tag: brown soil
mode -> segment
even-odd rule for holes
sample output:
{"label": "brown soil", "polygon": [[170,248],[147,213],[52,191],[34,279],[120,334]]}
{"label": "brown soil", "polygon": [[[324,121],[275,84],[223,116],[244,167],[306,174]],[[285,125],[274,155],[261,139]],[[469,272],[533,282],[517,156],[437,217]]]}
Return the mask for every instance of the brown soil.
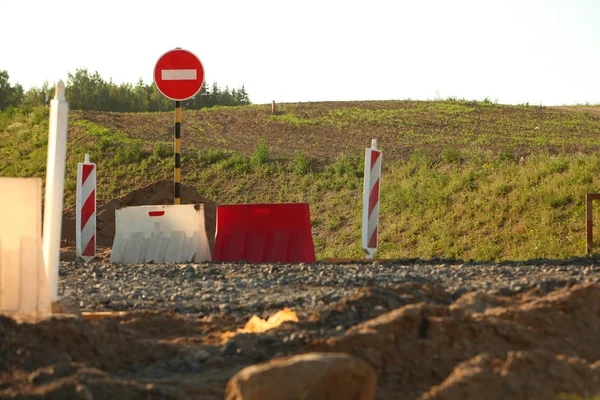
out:
{"label": "brown soil", "polygon": [[[104,258],[108,247],[112,247],[115,231],[115,210],[125,207],[148,205],[166,205],[173,204],[173,181],[163,180],[131,192],[124,196],[110,201],[97,204],[97,244],[100,256]],[[181,184],[181,204],[204,204],[205,216],[205,227],[212,250],[215,232],[216,206],[215,202],[202,196],[193,186]],[[74,250],[76,229],[75,224],[76,219],[74,207],[64,211],[62,225],[62,247],[65,247],[65,253],[64,260],[69,260]]]}
{"label": "brown soil", "polygon": [[[324,311],[298,310],[299,322],[287,322],[264,333],[234,333],[247,322],[224,315],[199,318],[168,313],[141,312],[93,320],[64,317],[33,324],[17,324],[11,319],[0,316],[0,398],[112,398],[223,399],[226,382],[243,367],[279,356],[317,351],[346,353],[359,357],[374,367],[378,375],[377,399],[552,399],[562,392],[589,395],[600,392],[600,347],[597,342],[600,329],[600,285],[584,284],[563,288],[547,294],[534,290],[511,297],[494,296],[481,293],[468,293],[448,306],[437,301],[448,297],[440,287],[407,283],[396,288],[363,288],[355,297],[334,302]],[[389,299],[401,295],[410,304],[397,309]],[[354,325],[344,333],[338,330],[343,323]],[[170,368],[170,373],[161,375],[157,371]],[[189,365],[197,365],[197,372],[190,372]],[[179,365],[184,365],[183,372],[176,372]]]}
{"label": "brown soil", "polygon": [[592,114],[598,116],[600,116],[600,107],[596,106],[556,106],[554,107],[550,107],[559,110],[571,111],[576,112]]}
{"label": "brown soil", "polygon": [[[533,153],[548,152],[552,154],[597,151],[597,144],[578,144],[552,143],[544,145],[530,139],[535,126],[543,126],[546,134],[581,136],[596,138],[598,134],[594,128],[598,122],[600,107],[548,107],[534,106],[526,107],[497,105],[492,107],[488,104],[473,102],[440,102],[464,108],[459,115],[431,102],[396,100],[390,101],[279,103],[276,115],[271,115],[271,105],[257,105],[235,108],[218,108],[207,110],[184,110],[182,117],[182,145],[184,154],[187,149],[229,149],[251,155],[260,139],[264,139],[274,158],[293,159],[299,150],[310,156],[315,167],[333,160],[343,154],[347,156],[362,154],[373,138],[377,138],[388,162],[407,159],[416,149],[435,155],[447,148],[485,150],[500,153],[514,152],[515,159]],[[173,112],[143,113],[127,113],[88,111],[75,111],[70,114],[70,120],[84,119],[109,129],[123,131],[130,137],[150,142],[162,141],[173,136]],[[587,112],[592,118],[574,123],[566,122],[573,112]],[[481,136],[492,135],[493,140],[477,140]],[[392,116],[385,116],[386,111],[403,112]],[[77,132],[69,132],[69,138],[77,138]],[[338,111],[340,116],[332,117]]]}

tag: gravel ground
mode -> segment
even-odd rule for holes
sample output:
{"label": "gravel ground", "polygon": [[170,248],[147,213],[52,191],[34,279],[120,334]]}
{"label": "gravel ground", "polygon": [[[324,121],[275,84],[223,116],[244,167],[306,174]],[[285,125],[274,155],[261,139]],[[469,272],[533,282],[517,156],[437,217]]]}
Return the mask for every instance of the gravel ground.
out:
{"label": "gravel ground", "polygon": [[285,306],[292,308],[315,309],[351,295],[361,288],[369,285],[386,287],[406,283],[440,284],[448,294],[450,303],[468,291],[479,290],[494,294],[508,295],[525,291],[536,287],[546,292],[565,285],[581,282],[600,282],[600,263],[593,259],[573,259],[566,260],[533,260],[522,262],[507,262],[498,264],[473,262],[459,263],[442,261],[402,260],[385,262],[294,264],[273,264],[215,263],[168,265],[126,265],[95,262],[87,264],[77,261],[61,262],[60,269],[59,295],[64,299],[78,305],[82,311],[127,310],[149,310],[162,311],[171,310],[179,313],[204,315],[226,313],[236,317],[252,314],[266,315]]}
{"label": "gravel ground", "polygon": [[[527,397],[536,400],[555,398],[558,393],[596,393],[600,388],[600,352],[598,348],[600,259],[581,258],[493,263],[409,259],[374,262],[295,264],[262,264],[229,263],[120,265],[108,263],[105,258],[88,263],[63,259],[60,265],[59,296],[64,305],[83,311],[131,311],[123,314],[79,317],[67,313],[36,324],[16,324],[8,318],[0,318],[0,398],[125,398],[139,400],[151,398],[223,400],[227,382],[243,368],[282,357],[313,352],[343,352],[368,362],[378,375],[377,400],[472,400],[489,396],[485,382],[495,382],[502,391],[497,398],[510,398],[517,391],[532,387],[547,388],[545,393]],[[266,331],[247,328],[255,315],[265,320],[287,307],[298,317]],[[548,377],[548,365],[560,372],[561,380]]]}

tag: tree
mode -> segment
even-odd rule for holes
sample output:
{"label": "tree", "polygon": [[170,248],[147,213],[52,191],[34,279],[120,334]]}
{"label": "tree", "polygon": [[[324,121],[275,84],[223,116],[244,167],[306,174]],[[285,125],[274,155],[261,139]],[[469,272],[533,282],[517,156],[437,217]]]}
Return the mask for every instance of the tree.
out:
{"label": "tree", "polygon": [[19,84],[17,84],[12,88],[9,82],[9,75],[7,71],[3,70],[0,73],[0,110],[3,110],[9,107],[15,107],[19,105],[23,100],[24,94],[23,87]]}
{"label": "tree", "polygon": [[47,105],[52,98],[55,90],[55,86],[50,87],[48,82],[46,80],[41,88],[35,87],[28,90],[25,94],[21,103],[21,104],[29,106],[38,106]]}
{"label": "tree", "polygon": [[234,100],[240,105],[247,105],[251,103],[248,94],[245,89],[245,85],[242,85],[241,90],[240,88],[237,92],[237,98]]}
{"label": "tree", "polygon": [[[124,112],[146,112],[167,111],[173,109],[173,102],[160,93],[158,89],[154,84],[146,85],[140,78],[135,86],[129,83],[117,85],[110,80],[106,81],[96,72],[90,74],[87,69],[81,68],[72,73],[68,74],[66,93],[66,97],[71,109],[78,110],[90,110]],[[220,105],[228,106],[250,104],[249,99],[244,87],[230,90],[227,85],[223,91],[215,81],[209,91],[207,82],[203,84],[200,90],[194,97],[183,102],[183,106],[190,109],[198,109]],[[0,70],[0,109],[21,104],[34,106],[44,104],[47,96],[52,96],[54,91],[49,88],[47,81],[41,88],[32,88],[24,95],[22,86],[18,85],[12,88],[8,82],[8,72]]]}
{"label": "tree", "polygon": [[231,92],[230,91],[228,86],[226,86],[224,91],[221,92],[221,96],[219,104],[223,105],[230,106],[234,105],[233,97]]}
{"label": "tree", "polygon": [[68,73],[66,95],[71,109],[92,109],[92,98],[94,89],[92,80],[88,73],[87,69],[77,69],[75,74]]}
{"label": "tree", "polygon": [[141,78],[140,78],[137,83],[134,89],[134,96],[133,111],[149,111],[149,92],[146,86]]}

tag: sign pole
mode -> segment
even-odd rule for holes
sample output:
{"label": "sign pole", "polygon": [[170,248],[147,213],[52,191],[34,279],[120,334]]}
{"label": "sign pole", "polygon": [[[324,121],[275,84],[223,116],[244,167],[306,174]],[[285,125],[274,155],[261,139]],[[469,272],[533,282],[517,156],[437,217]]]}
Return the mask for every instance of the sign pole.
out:
{"label": "sign pole", "polygon": [[158,90],[168,98],[175,101],[174,164],[174,204],[177,205],[181,204],[181,141],[181,101],[189,99],[193,97],[199,92],[204,80],[204,69],[200,60],[192,53],[186,50],[179,48],[169,51],[161,56],[156,63],[154,71],[154,81]]}
{"label": "sign pole", "polygon": [[181,149],[181,101],[175,101],[175,138],[174,147],[175,151],[174,166],[174,204],[177,205],[181,203],[181,194],[180,192],[181,188],[180,184],[181,178],[181,159],[180,155]]}

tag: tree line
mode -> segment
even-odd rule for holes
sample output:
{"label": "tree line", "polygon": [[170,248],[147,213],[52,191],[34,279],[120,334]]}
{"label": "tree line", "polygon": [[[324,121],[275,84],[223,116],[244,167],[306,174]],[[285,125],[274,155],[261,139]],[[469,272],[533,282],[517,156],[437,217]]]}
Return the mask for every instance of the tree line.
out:
{"label": "tree line", "polygon": [[[154,84],[145,84],[141,78],[135,85],[128,83],[116,84],[111,81],[106,81],[97,72],[91,73],[86,69],[82,68],[68,74],[66,90],[66,98],[69,103],[69,108],[76,110],[89,110],[123,112],[151,112],[173,110],[173,101],[168,99],[158,90]],[[48,104],[49,99],[53,99],[55,87],[45,82],[41,88],[35,87],[25,91],[20,84],[10,85],[8,72],[0,69],[0,111],[9,107],[32,106]],[[221,88],[215,83],[209,86],[205,81],[198,93],[192,98],[182,102],[182,106],[189,109],[198,109],[219,106],[231,106],[246,105],[251,103],[248,94],[243,86],[237,89]]]}

